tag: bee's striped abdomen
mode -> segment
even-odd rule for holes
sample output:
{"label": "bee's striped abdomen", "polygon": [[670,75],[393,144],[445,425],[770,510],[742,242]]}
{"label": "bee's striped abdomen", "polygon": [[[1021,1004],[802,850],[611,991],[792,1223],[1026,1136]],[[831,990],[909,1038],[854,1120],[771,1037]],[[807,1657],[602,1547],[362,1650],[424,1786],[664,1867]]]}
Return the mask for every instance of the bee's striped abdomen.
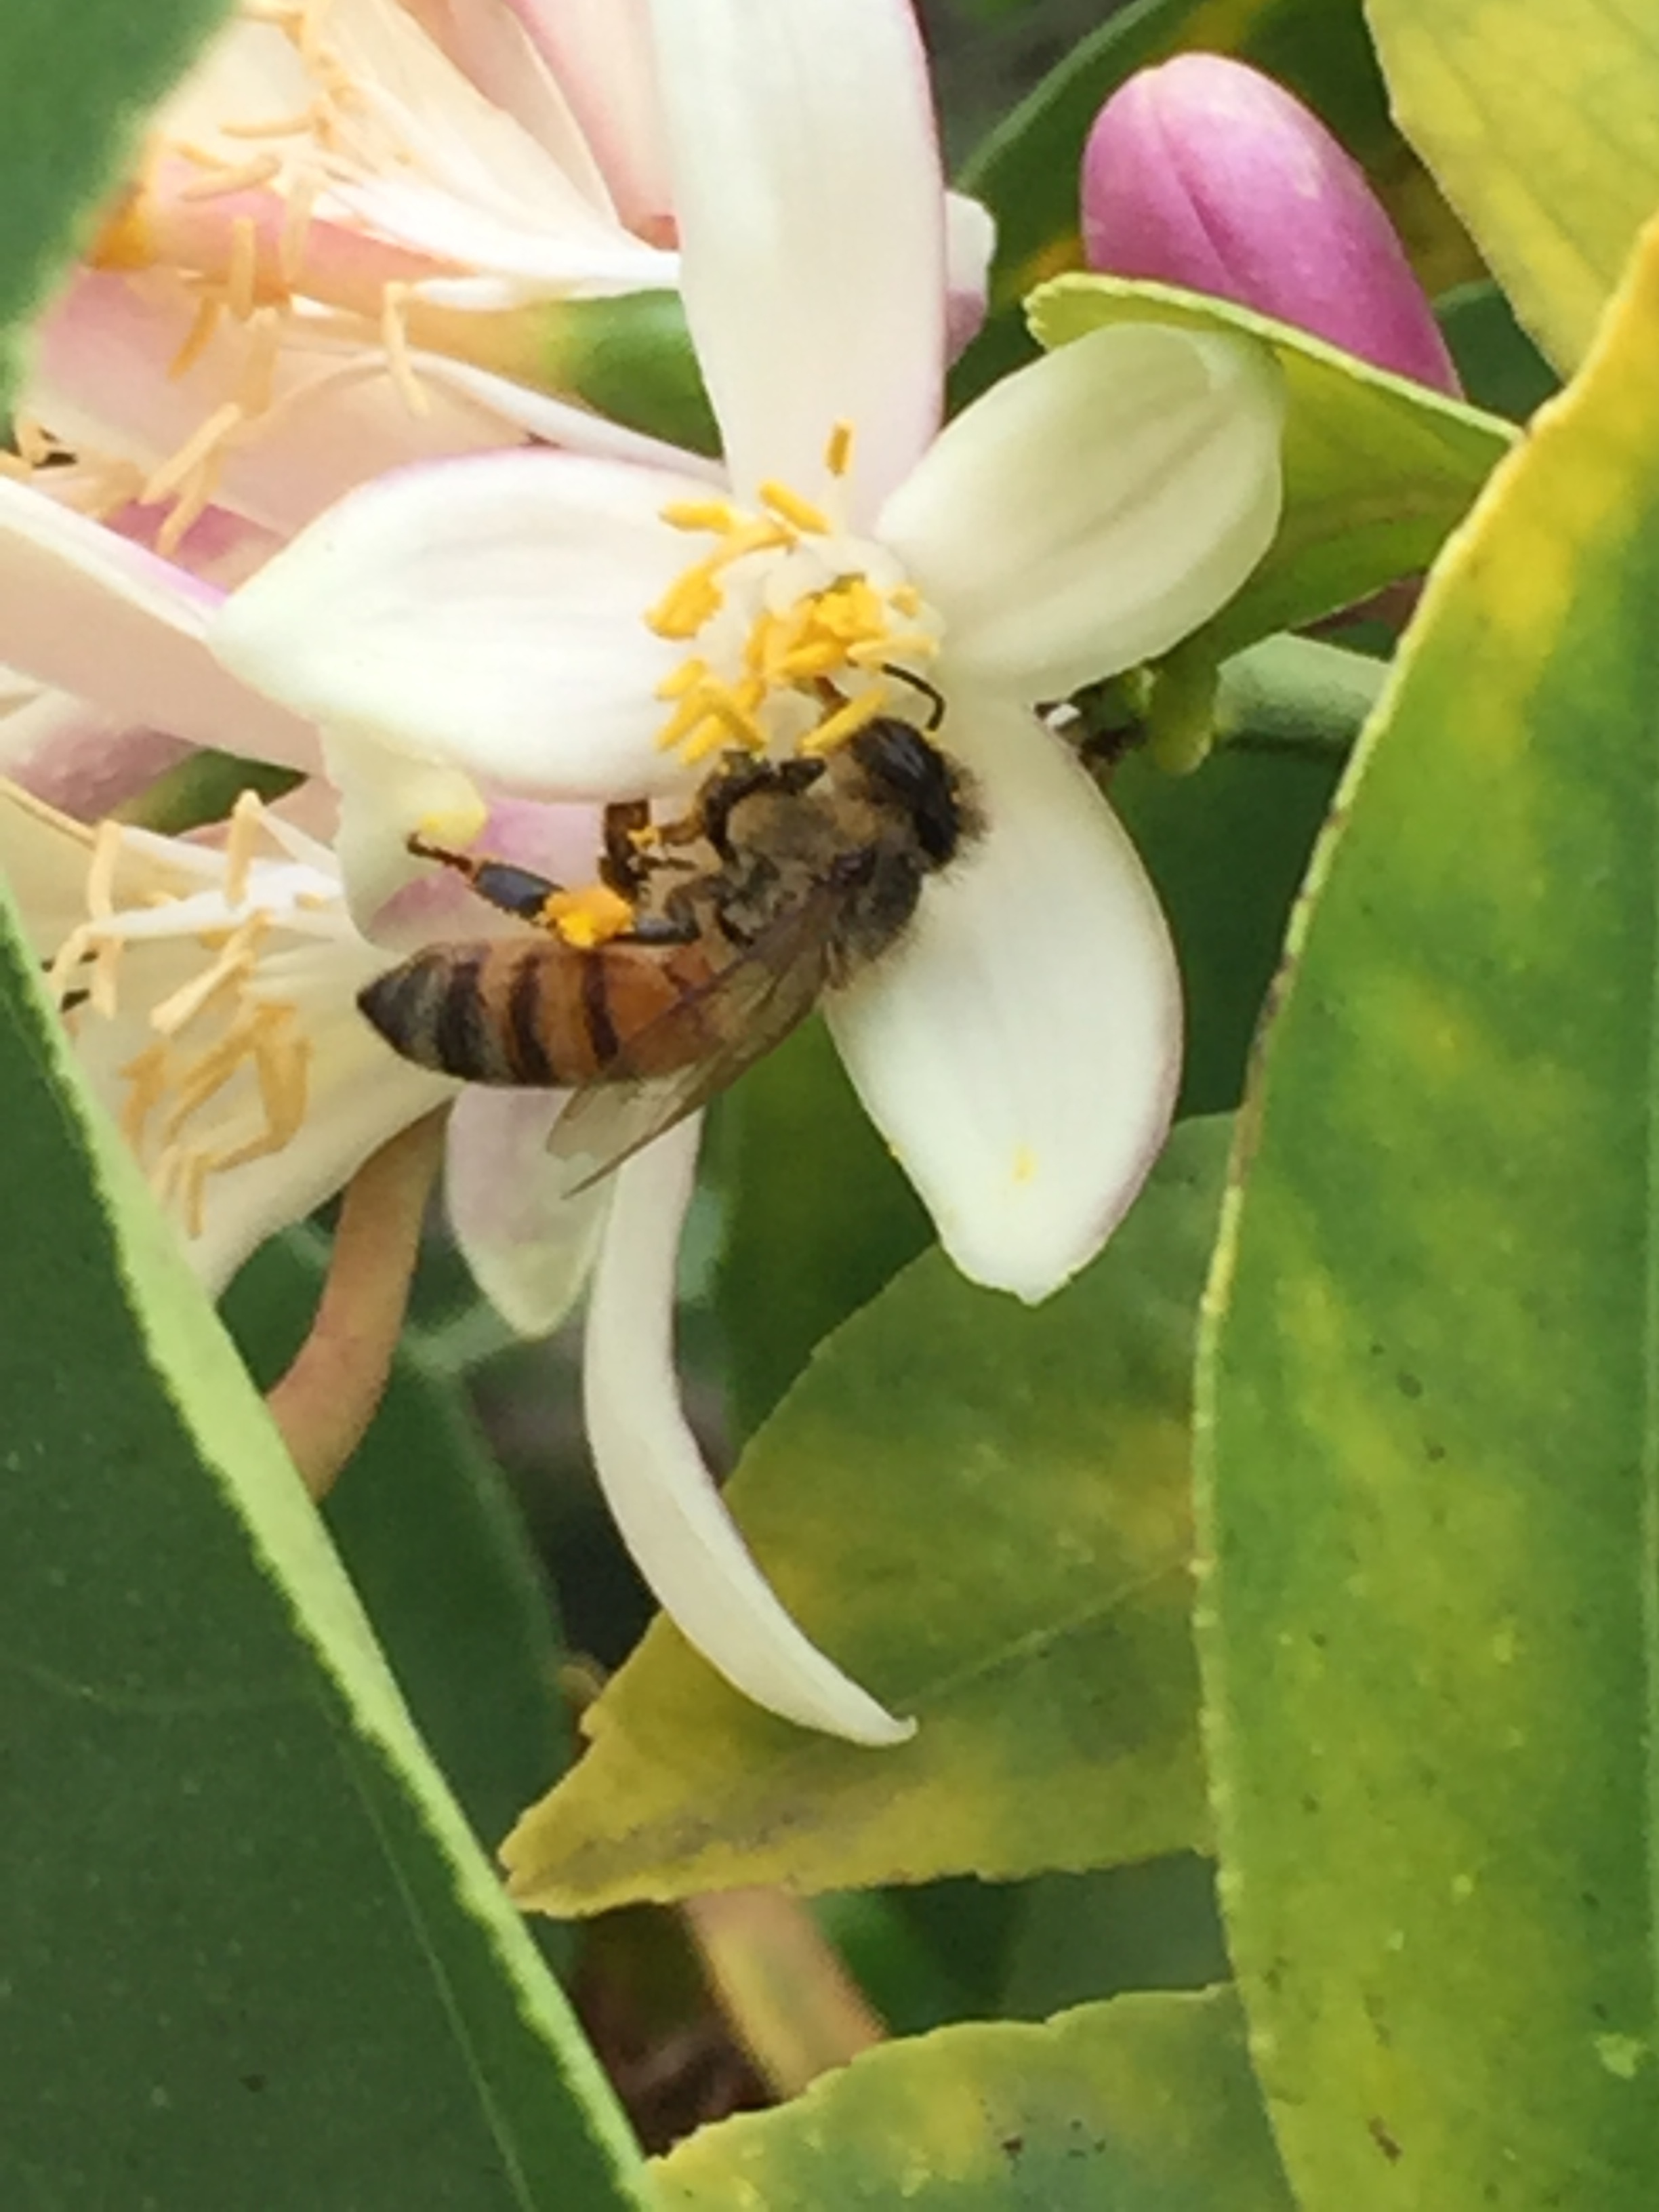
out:
{"label": "bee's striped abdomen", "polygon": [[550,1058],[537,1024],[542,1017],[544,950],[536,945],[502,942],[436,947],[418,953],[366,986],[358,997],[359,1008],[394,1050],[419,1065],[476,1083],[544,1087],[573,1079]]}

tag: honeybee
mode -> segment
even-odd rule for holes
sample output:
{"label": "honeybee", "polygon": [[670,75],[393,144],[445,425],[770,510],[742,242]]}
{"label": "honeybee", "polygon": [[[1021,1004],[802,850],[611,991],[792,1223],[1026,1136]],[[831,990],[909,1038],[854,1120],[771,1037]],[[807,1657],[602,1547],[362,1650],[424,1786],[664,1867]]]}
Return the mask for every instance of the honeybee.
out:
{"label": "honeybee", "polygon": [[651,827],[643,804],[607,808],[599,878],[634,908],[626,929],[588,950],[567,942],[547,917],[559,887],[530,870],[410,838],[410,851],[459,871],[489,903],[538,927],[538,933],[428,946],[370,983],[358,995],[359,1008],[394,1050],[422,1066],[477,1083],[575,1090],[550,1140],[574,1190],[586,1187],[725,1087],[802,1021],[824,990],[840,988],[890,951],[912,920],[926,878],[950,866],[982,826],[971,778],[921,730],[899,718],[878,718],[825,755],[776,761],[728,751],[680,820]]}

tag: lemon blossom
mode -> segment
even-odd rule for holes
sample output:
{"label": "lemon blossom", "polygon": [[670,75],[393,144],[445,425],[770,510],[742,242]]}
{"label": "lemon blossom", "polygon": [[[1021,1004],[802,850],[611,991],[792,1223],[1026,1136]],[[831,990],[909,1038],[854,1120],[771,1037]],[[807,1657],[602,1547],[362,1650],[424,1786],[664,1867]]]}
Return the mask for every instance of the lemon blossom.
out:
{"label": "lemon blossom", "polygon": [[[688,314],[722,434],[728,478],[719,494],[682,472],[560,454],[505,454],[408,471],[350,495],[229,599],[209,635],[228,667],[328,730],[348,808],[376,821],[374,899],[389,887],[391,840],[431,814],[434,774],[471,778],[532,797],[684,799],[722,747],[823,750],[876,714],[929,724],[978,786],[984,834],[927,889],[905,940],[825,1008],[854,1083],[929,1205],[946,1249],[974,1279],[1037,1299],[1094,1254],[1137,1190],[1168,1126],[1180,1051],[1178,978],[1158,904],[1128,842],[1091,781],[1034,714],[1036,704],[1165,649],[1224,602],[1261,556],[1278,521],[1280,398],[1271,367],[1244,344],[1157,327],[1104,331],[1012,377],[941,430],[946,287],[944,210],[923,55],[911,12],[897,0],[817,0],[762,10],[747,0],[665,0],[653,10]],[[874,1743],[907,1731],[756,1599],[752,1570],[710,1488],[674,1399],[669,1339],[672,1251],[690,1183],[683,1133],[652,1147],[620,1171],[587,1333],[586,1408],[602,1480],[660,1599],[737,1686],[788,1717]]]}
{"label": "lemon blossom", "polygon": [[[84,264],[38,331],[21,410],[81,452],[125,465],[133,478],[124,495],[172,503],[164,552],[210,501],[286,532],[359,482],[412,459],[516,444],[528,435],[584,450],[650,458],[654,447],[561,394],[584,385],[594,338],[570,303],[671,294],[678,278],[648,17],[639,0],[308,0],[289,7],[249,0],[153,122],[141,170],[109,212]],[[958,307],[970,322],[982,297],[989,229],[981,210],[957,204]],[[626,381],[629,349],[648,341],[609,332],[602,374]]]}

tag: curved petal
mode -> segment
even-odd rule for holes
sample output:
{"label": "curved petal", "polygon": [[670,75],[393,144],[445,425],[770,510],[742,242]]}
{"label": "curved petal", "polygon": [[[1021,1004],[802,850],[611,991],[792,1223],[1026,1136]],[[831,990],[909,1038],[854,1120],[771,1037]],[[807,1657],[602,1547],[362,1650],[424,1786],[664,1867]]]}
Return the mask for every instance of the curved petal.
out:
{"label": "curved petal", "polygon": [[517,382],[495,371],[417,349],[410,354],[410,364],[424,380],[443,385],[477,402],[507,423],[568,452],[637,466],[663,469],[710,483],[725,483],[725,471],[718,462],[650,436],[580,405]]}
{"label": "curved petal", "polygon": [[58,505],[28,484],[0,476],[0,659],[38,683],[68,693],[126,724],[142,724],[199,745],[233,749],[241,755],[311,771],[319,763],[316,733],[308,721],[245,689],[215,660],[203,640],[221,595],[110,529]]}
{"label": "curved petal", "polygon": [[860,527],[924,450],[939,422],[944,359],[945,262],[943,186],[923,48],[908,0],[791,0],[787,6],[747,0],[656,0],[653,13],[680,240],[685,307],[735,483],[744,495],[771,477],[815,496],[823,481],[826,441],[838,420],[854,426],[852,524]]}
{"label": "curved petal", "polygon": [[1030,702],[1053,698],[1164,651],[1206,618],[1239,587],[1272,541],[1280,510],[1282,390],[1271,356],[1246,342],[1147,324],[1100,330],[1006,378],[952,422],[882,512],[877,534],[902,556],[945,623],[948,677],[957,685],[983,680]]}
{"label": "curved petal", "polygon": [[690,1644],[740,1692],[787,1719],[865,1744],[891,1744],[909,1736],[915,1723],[896,1719],[837,1669],[789,1618],[761,1574],[720,1500],[681,1412],[673,1358],[673,1312],[679,1231],[693,1188],[697,1131],[695,1121],[670,1132],[617,1171],[610,1219],[594,1279],[587,1322],[585,1387],[587,1431],[604,1490],[623,1539],[654,1594]]}
{"label": "curved petal", "polygon": [[586,1284],[608,1211],[610,1187],[603,1182],[572,1196],[560,1194],[566,1171],[556,1171],[545,1149],[550,1127],[564,1102],[562,1094],[471,1087],[457,1101],[449,1126],[445,1188],[447,1209],[455,1237],[477,1285],[507,1325],[526,1339],[548,1335],[568,1316]]}
{"label": "curved petal", "polygon": [[145,727],[121,724],[115,717],[90,709],[63,691],[15,685],[7,671],[0,670],[0,770],[34,796],[82,822],[94,821],[130,800],[189,755],[192,748],[184,741]]}
{"label": "curved petal", "polygon": [[664,501],[708,496],[698,481],[561,453],[525,453],[477,458],[398,473],[359,490],[297,539],[228,600],[210,632],[213,648],[240,677],[297,710],[380,738],[390,747],[530,795],[603,799],[673,787],[684,772],[655,743],[664,711],[654,689],[680,654],[647,629],[643,616],[687,562],[686,540],[659,520]]}
{"label": "curved petal", "polygon": [[954,360],[978,332],[985,319],[990,264],[994,252],[996,233],[994,220],[981,203],[954,191],[946,196],[947,333],[949,356]]}
{"label": "curved petal", "polygon": [[646,0],[507,0],[550,61],[582,129],[622,219],[642,236],[659,236],[672,207]]}
{"label": "curved petal", "polygon": [[955,1263],[973,1279],[1034,1302],[1048,1296],[1094,1255],[1131,1203],[1158,1153],[1173,1111],[1182,1051],[1179,975],[1158,900],[1128,838],[1082,768],[1034,718],[1000,703],[951,702],[952,749],[977,773],[988,827],[954,868],[926,888],[913,929],[886,962],[824,1004],[832,1030],[864,1103],[917,1187]]}

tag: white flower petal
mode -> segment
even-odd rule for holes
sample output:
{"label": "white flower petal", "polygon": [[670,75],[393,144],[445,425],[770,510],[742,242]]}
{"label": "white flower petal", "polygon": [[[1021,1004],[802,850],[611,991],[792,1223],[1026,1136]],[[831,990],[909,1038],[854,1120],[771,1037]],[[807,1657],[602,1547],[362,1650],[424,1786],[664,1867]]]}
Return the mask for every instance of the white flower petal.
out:
{"label": "white flower petal", "polygon": [[1092,1258],[1133,1199],[1166,1134],[1177,1086],[1182,1040],[1180,982],[1157,898],[1127,837],[1081,767],[1035,719],[1006,705],[953,699],[946,724],[952,750],[978,774],[988,828],[951,870],[927,885],[913,929],[885,962],[826,1002],[825,1011],[859,1094],[928,1206],[947,1251],[969,1278],[1036,1302]]}
{"label": "white flower petal", "polygon": [[363,488],[300,537],[228,601],[210,632],[213,648],[239,676],[300,711],[526,795],[608,798],[675,787],[684,772],[654,742],[665,711],[654,690],[679,654],[647,629],[643,616],[687,562],[687,541],[659,520],[664,501],[708,496],[698,481],[569,455],[538,453],[489,456],[405,471]]}
{"label": "white flower petal", "polygon": [[63,690],[127,724],[143,724],[197,744],[225,748],[249,757],[311,771],[319,761],[316,734],[309,722],[247,690],[214,659],[203,640],[221,595],[115,532],[58,504],[27,483],[0,477],[0,659],[39,684]]}
{"label": "white flower petal", "polygon": [[926,447],[939,419],[944,356],[945,266],[943,190],[923,48],[908,0],[656,1],[653,13],[680,240],[685,307],[737,488],[748,495],[764,477],[779,477],[812,496],[823,483],[825,441],[838,420],[854,425],[853,522],[864,520]]}
{"label": "white flower petal", "polygon": [[677,266],[673,255],[643,244],[617,225],[573,202],[562,209],[539,210],[533,203],[513,212],[477,206],[419,178],[385,174],[336,188],[328,203],[386,239],[441,259],[516,280],[527,300],[672,287]]}
{"label": "white flower petal", "polygon": [[692,1645],[737,1688],[764,1707],[797,1723],[867,1745],[891,1744],[909,1736],[915,1723],[895,1718],[836,1668],[790,1619],[757,1569],[710,1479],[681,1411],[673,1357],[673,1316],[679,1230],[693,1186],[697,1132],[691,1123],[671,1132],[620,1169],[593,1284],[586,1328],[585,1392],[587,1430],[603,1486],[622,1534],[652,1590]]}
{"label": "white flower petal", "polygon": [[1281,380],[1270,355],[1243,341],[1152,325],[1122,325],[1095,332],[1004,380],[951,422],[881,514],[877,534],[902,556],[945,623],[948,677],[960,684],[982,678],[1030,701],[1054,697],[1165,650],[1225,603],[1259,561],[1276,531],[1280,503]]}
{"label": "white flower petal", "polygon": [[641,235],[654,235],[669,215],[672,204],[647,0],[511,0],[549,60],[579,121],[622,219]]}
{"label": "white flower petal", "polygon": [[517,383],[505,376],[441,356],[415,351],[410,362],[422,380],[446,386],[486,407],[501,421],[570,453],[623,463],[631,466],[661,469],[710,483],[724,484],[726,473],[719,463],[630,428],[575,404]]}
{"label": "white flower petal", "polygon": [[561,1194],[568,1173],[549,1159],[546,1139],[564,1101],[563,1094],[471,1087],[459,1098],[450,1121],[445,1186],[447,1208],[456,1240],[480,1289],[509,1327],[527,1338],[547,1336],[566,1318],[580,1297],[592,1268],[609,1206],[610,1185],[603,1182],[572,1196]]}

